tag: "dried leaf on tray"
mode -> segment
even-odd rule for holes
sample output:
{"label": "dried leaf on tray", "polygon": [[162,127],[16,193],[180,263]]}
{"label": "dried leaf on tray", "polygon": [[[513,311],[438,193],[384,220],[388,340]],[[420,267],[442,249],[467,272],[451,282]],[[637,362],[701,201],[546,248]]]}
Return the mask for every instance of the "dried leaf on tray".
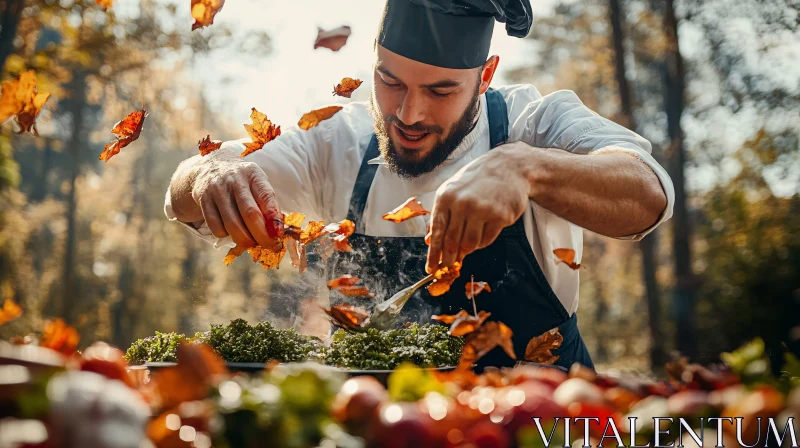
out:
{"label": "dried leaf on tray", "polygon": [[361,80],[345,77],[338,85],[334,87],[333,95],[336,95],[348,98],[350,98],[352,93],[362,84]]}
{"label": "dried leaf on tray", "polygon": [[241,154],[242,158],[262,148],[267,143],[281,135],[281,129],[269,120],[266,115],[252,108],[250,116],[252,123],[243,125],[252,141],[245,143],[245,149]]}
{"label": "dried leaf on tray", "polygon": [[9,297],[6,297],[3,303],[3,307],[0,310],[0,325],[7,323],[16,319],[22,315],[22,308]]}
{"label": "dried leaf on tray", "polygon": [[298,122],[298,126],[303,130],[307,130],[318,125],[322,121],[329,119],[343,108],[342,106],[330,106],[313,110],[304,114]]}
{"label": "dried leaf on tray", "polygon": [[143,125],[145,119],[148,115],[146,110],[142,109],[128,114],[124,119],[116,123],[111,132],[117,136],[115,140],[107,144],[98,159],[107,162],[112,157],[120,152],[120,150],[139,138]]}
{"label": "dried leaf on tray", "polygon": [[414,217],[426,215],[430,214],[415,197],[411,197],[405,202],[391,211],[383,215],[383,219],[397,223],[399,223]]}
{"label": "dried leaf on tray", "polygon": [[433,296],[441,296],[447,292],[454,281],[459,277],[460,274],[461,262],[454,262],[452,268],[444,267],[438,269],[434,274],[435,279],[432,282],[427,288],[428,292]]}
{"label": "dried leaf on tray", "polygon": [[15,121],[20,127],[19,133],[30,132],[38,136],[35,124],[35,120],[49,97],[49,93],[38,92],[36,78],[34,70],[29,70],[22,73],[19,78],[3,82],[0,97],[0,126],[10,118],[15,116]]}
{"label": "dried leaf on tray", "polygon": [[208,26],[212,24],[216,14],[221,10],[224,5],[224,0],[191,0],[191,14],[193,19],[195,20],[192,26],[192,30],[199,28]]}
{"label": "dried leaf on tray", "polygon": [[322,308],[330,317],[334,323],[346,329],[354,329],[363,327],[367,322],[370,316],[367,310],[344,303],[344,304],[332,306],[331,308]]}
{"label": "dried leaf on tray", "polygon": [[527,344],[524,359],[526,361],[544,364],[554,364],[560,357],[552,354],[552,350],[558,349],[563,342],[563,336],[559,333],[558,326],[538,336],[533,337]]}
{"label": "dried leaf on tray", "polygon": [[201,155],[205,156],[209,154],[214,151],[218,150],[221,146],[223,142],[218,140],[211,140],[209,134],[205,138],[198,142],[198,148]]}
{"label": "dried leaf on tray", "polygon": [[318,35],[314,44],[314,49],[321,48],[319,47],[327,48],[335,52],[340,50],[346,43],[351,33],[351,30],[349,26],[340,26],[340,27],[327,31],[323,30],[322,28],[318,28]]}
{"label": "dried leaf on tray", "polygon": [[554,261],[556,265],[562,262],[571,268],[571,269],[576,270],[580,268],[580,264],[574,262],[576,254],[573,249],[568,249],[562,248],[553,250],[553,252],[556,257]]}

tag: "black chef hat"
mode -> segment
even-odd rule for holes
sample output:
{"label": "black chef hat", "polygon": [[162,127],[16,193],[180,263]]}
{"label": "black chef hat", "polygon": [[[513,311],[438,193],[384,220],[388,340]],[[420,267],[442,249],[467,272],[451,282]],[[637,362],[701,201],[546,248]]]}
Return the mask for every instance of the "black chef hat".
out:
{"label": "black chef hat", "polygon": [[393,52],[414,60],[439,67],[459,69],[475,68],[484,64],[487,59],[495,20],[505,23],[508,34],[515,37],[525,37],[531,28],[532,18],[530,0],[387,0],[377,40],[378,44]]}

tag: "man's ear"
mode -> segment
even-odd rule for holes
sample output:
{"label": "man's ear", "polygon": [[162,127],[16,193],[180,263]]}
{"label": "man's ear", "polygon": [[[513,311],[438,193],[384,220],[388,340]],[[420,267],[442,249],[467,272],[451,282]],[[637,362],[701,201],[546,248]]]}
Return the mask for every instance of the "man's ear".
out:
{"label": "man's ear", "polygon": [[498,66],[499,62],[499,56],[493,54],[486,62],[481,69],[480,78],[479,94],[484,94],[489,87]]}

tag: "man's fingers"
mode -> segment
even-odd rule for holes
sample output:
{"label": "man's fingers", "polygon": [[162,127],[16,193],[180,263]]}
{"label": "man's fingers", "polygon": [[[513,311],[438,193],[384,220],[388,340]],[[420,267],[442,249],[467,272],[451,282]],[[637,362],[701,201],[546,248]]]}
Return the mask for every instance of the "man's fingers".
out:
{"label": "man's fingers", "polygon": [[278,202],[273,189],[264,175],[254,175],[250,184],[251,190],[266,222],[266,227],[268,235],[273,239],[277,240],[283,236],[282,214],[278,205]]}
{"label": "man's fingers", "polygon": [[220,197],[217,203],[218,209],[226,231],[231,237],[236,244],[245,247],[251,247],[255,245],[255,241],[249,232],[242,218],[239,213],[238,207],[235,203],[234,199],[230,197],[231,193],[228,193],[227,195]]}
{"label": "man's fingers", "polygon": [[442,250],[442,266],[452,266],[456,260],[459,253],[462,238],[465,228],[466,223],[464,220],[462,215],[455,215],[451,212],[450,217],[444,238],[444,244]]}
{"label": "man's fingers", "polygon": [[225,228],[221,217],[215,202],[208,196],[204,196],[200,201],[201,208],[205,222],[212,234],[218,238],[224,238],[228,236],[228,234]]}
{"label": "man's fingers", "polygon": [[503,229],[503,226],[496,221],[493,220],[486,223],[483,229],[482,236],[479,244],[478,249],[484,248],[488,246],[494,242],[498,237]]}
{"label": "man's fingers", "polygon": [[260,208],[257,204],[249,188],[245,187],[239,187],[233,193],[239,213],[243,220],[250,234],[257,243],[263,247],[270,247],[274,246],[276,241],[268,235],[264,216]]}
{"label": "man's fingers", "polygon": [[483,237],[484,223],[481,219],[475,218],[467,220],[462,238],[458,256],[457,257],[457,261],[461,261],[469,254],[478,249]]}
{"label": "man's fingers", "polygon": [[449,212],[445,209],[438,209],[434,208],[431,221],[431,235],[426,270],[429,274],[433,272],[438,268],[442,255],[442,249],[444,242],[444,236],[448,223]]}

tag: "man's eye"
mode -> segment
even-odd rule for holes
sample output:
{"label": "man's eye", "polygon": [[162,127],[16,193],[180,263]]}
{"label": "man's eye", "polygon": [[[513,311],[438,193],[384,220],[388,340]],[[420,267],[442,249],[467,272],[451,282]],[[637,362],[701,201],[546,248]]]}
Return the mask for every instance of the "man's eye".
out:
{"label": "man's eye", "polygon": [[392,87],[396,87],[400,85],[397,83],[391,83],[386,81],[383,77],[379,77],[382,83],[387,86]]}
{"label": "man's eye", "polygon": [[450,96],[452,92],[442,93],[438,92],[435,90],[430,90],[430,91],[434,96],[441,97],[446,97]]}

